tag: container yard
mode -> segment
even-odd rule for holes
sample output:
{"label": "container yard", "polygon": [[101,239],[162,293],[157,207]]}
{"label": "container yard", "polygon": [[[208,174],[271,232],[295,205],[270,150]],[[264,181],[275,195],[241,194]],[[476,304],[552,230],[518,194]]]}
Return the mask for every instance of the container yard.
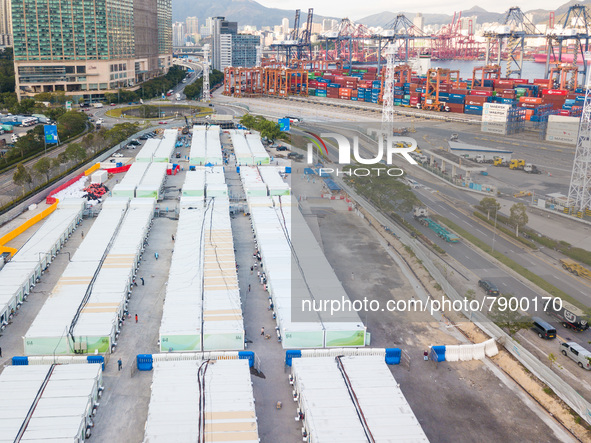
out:
{"label": "container yard", "polygon": [[101,364],[75,364],[66,365],[7,366],[0,375],[0,394],[5,400],[0,407],[0,414],[2,425],[0,432],[0,441],[74,441],[85,442],[92,434],[93,420],[103,388]]}
{"label": "container yard", "polygon": [[49,265],[74,231],[82,219],[82,214],[84,207],[84,201],[80,199],[67,199],[56,203],[57,207],[53,213],[47,217],[40,228],[0,271],[0,323],[3,331],[26,299],[30,291],[41,278],[45,270]]}
{"label": "container yard", "polygon": [[154,363],[148,418],[145,427],[144,442],[194,441],[221,442],[240,442],[256,443],[260,441],[258,433],[256,412],[248,360],[229,360],[205,361],[197,359],[181,361],[158,361]]}
{"label": "container yard", "polygon": [[[483,124],[482,131],[504,135],[512,134],[522,131],[526,122],[538,123],[547,121],[549,116],[556,116],[580,118],[586,90],[574,84],[555,84],[553,79],[501,78],[501,68],[497,65],[490,65],[474,69],[472,78],[459,78],[459,72],[441,68],[429,69],[425,75],[415,74],[408,65],[399,65],[394,67],[393,100],[394,106],[481,116]],[[273,88],[264,89],[268,81],[262,81],[263,89],[249,90],[250,83],[244,82],[242,87],[234,86],[224,88],[224,94],[237,97],[262,95],[273,96],[301,95],[338,100],[379,104],[383,103],[386,69],[373,66],[345,69],[328,69],[327,63],[324,70],[305,70],[301,76],[307,84],[305,92],[296,84],[288,84],[279,91]],[[231,85],[242,83],[235,76],[248,76],[252,73],[242,67],[239,74],[232,68],[226,68],[225,82]],[[561,141],[557,134],[550,132],[548,140],[572,144],[567,136]],[[264,67],[262,73],[263,79],[273,77],[274,67]],[[483,69],[490,71],[487,75],[477,75]],[[288,73],[294,69],[288,67],[284,69]]]}
{"label": "container yard", "polygon": [[305,441],[322,443],[338,442],[384,441],[429,442],[416,417],[382,357],[374,356],[338,356],[328,357],[298,358],[293,360],[290,380],[294,388],[294,398],[297,402],[299,416],[295,418],[302,423],[302,435]]}

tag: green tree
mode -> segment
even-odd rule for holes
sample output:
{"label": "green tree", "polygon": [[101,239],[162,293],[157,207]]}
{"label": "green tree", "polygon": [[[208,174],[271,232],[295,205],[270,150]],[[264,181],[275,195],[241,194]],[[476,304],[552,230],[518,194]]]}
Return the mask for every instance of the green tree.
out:
{"label": "green tree", "polygon": [[19,163],[17,166],[15,171],[13,175],[13,179],[14,183],[22,187],[23,187],[23,193],[25,193],[27,188],[32,182],[32,177],[22,163]]}
{"label": "green tree", "polygon": [[60,152],[57,157],[56,157],[60,164],[67,164],[69,160],[68,155],[65,153],[67,152]]}
{"label": "green tree", "polygon": [[280,128],[278,124],[270,121],[266,121],[261,125],[260,129],[260,133],[261,137],[265,137],[269,140],[273,141],[277,139],[281,134]]}
{"label": "green tree", "polygon": [[57,157],[53,157],[55,158],[51,158],[51,169],[54,170],[60,171],[61,165],[62,164],[59,158]]}
{"label": "green tree", "polygon": [[516,232],[516,236],[520,235],[519,234],[519,229],[525,226],[528,222],[527,207],[522,203],[516,203],[511,207],[509,220],[511,225],[515,226]]}
{"label": "green tree", "polygon": [[492,197],[484,197],[480,202],[480,207],[481,207],[483,211],[487,213],[487,218],[491,219],[490,218],[490,213],[495,213],[499,211],[501,207],[500,203],[494,198]]}
{"label": "green tree", "polygon": [[[493,309],[491,310],[490,317],[499,327],[505,329],[508,334],[512,337],[519,331],[523,329],[527,329],[531,327],[532,322],[531,318],[523,314],[518,310],[510,309],[510,305],[509,300],[515,297],[513,294],[501,294],[497,299]],[[498,299],[503,298],[507,300],[507,304],[505,305],[506,309],[502,309]]]}
{"label": "green tree", "polygon": [[34,172],[40,175],[44,175],[46,179],[47,183],[48,182],[50,177],[49,177],[51,169],[51,162],[49,158],[47,157],[43,157],[40,159],[34,164],[33,168]]}
{"label": "green tree", "polygon": [[80,144],[76,143],[72,143],[66,148],[65,153],[68,159],[78,162],[83,161],[86,157],[86,152]]}
{"label": "green tree", "polygon": [[86,127],[87,121],[87,116],[83,113],[75,111],[70,111],[65,113],[57,119],[58,129],[58,134],[61,140],[83,132]]}

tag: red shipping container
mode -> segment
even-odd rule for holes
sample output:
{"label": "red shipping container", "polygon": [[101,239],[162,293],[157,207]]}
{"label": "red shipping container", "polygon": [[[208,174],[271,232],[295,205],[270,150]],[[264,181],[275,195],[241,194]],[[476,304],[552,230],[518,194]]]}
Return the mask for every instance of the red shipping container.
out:
{"label": "red shipping container", "polygon": [[519,101],[522,103],[540,104],[542,103],[542,99],[537,97],[520,97]]}
{"label": "red shipping container", "polygon": [[514,84],[529,84],[529,80],[527,79],[513,79]]}
{"label": "red shipping container", "polygon": [[569,116],[571,115],[571,111],[569,110],[562,109],[561,111],[560,109],[560,115],[563,116]]}
{"label": "red shipping container", "polygon": [[513,89],[503,89],[498,91],[498,92],[505,94],[514,94],[517,92]]}
{"label": "red shipping container", "polygon": [[469,96],[465,98],[465,105],[481,106],[485,103],[487,102],[486,97],[481,97]]}
{"label": "red shipping container", "polygon": [[514,99],[516,96],[515,92],[511,93],[497,93],[497,97],[503,98]]}
{"label": "red shipping container", "polygon": [[453,88],[448,91],[452,94],[456,94],[467,95],[469,94],[469,90],[465,89],[457,89]]}
{"label": "red shipping container", "polygon": [[415,97],[411,96],[410,98],[410,102],[411,106],[413,104],[418,104],[420,100],[420,97]]}
{"label": "red shipping container", "polygon": [[496,85],[510,87],[512,88],[514,84],[513,80],[505,79],[500,79],[498,80],[494,80],[494,84]]}
{"label": "red shipping container", "polygon": [[322,82],[318,82],[320,83],[317,83],[317,89],[319,89],[326,90],[327,88],[327,83]]}
{"label": "red shipping container", "polygon": [[471,93],[471,95],[476,96],[492,96],[492,92],[491,91],[481,90],[472,90]]}
{"label": "red shipping container", "polygon": [[517,106],[524,108],[534,109],[539,106],[538,104],[530,103],[519,103],[519,105]]}
{"label": "red shipping container", "polygon": [[458,113],[463,113],[464,111],[464,105],[462,104],[450,103],[445,104],[448,106],[451,112]]}
{"label": "red shipping container", "polygon": [[473,86],[475,87],[472,87],[472,91],[491,91],[494,89],[490,87],[477,86]]}
{"label": "red shipping container", "polygon": [[373,73],[377,72],[377,67],[367,67],[368,72],[375,72]]}
{"label": "red shipping container", "polygon": [[552,80],[550,79],[534,79],[533,82],[534,85],[541,85],[546,87],[547,88],[551,88],[552,82]]}
{"label": "red shipping container", "polygon": [[569,93],[568,92],[567,90],[554,89],[543,89],[542,91],[542,95],[552,95],[565,96]]}

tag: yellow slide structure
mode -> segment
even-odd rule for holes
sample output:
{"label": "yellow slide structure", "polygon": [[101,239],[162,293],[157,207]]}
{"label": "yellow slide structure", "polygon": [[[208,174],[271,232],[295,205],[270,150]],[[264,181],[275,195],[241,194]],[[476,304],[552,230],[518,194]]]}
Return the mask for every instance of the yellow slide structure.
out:
{"label": "yellow slide structure", "polygon": [[41,212],[25,222],[21,225],[0,238],[0,253],[9,252],[12,257],[18,250],[15,248],[5,246],[5,244],[9,242],[24,232],[29,228],[45,218],[49,215],[54,212],[57,207],[59,201],[57,199],[56,202]]}

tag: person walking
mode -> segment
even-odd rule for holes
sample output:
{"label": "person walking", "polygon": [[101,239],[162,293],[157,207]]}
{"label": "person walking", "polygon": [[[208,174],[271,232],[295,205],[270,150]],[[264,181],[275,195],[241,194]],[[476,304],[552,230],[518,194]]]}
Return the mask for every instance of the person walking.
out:
{"label": "person walking", "polygon": [[0,358],[2,358],[2,349],[0,346]]}
{"label": "person walking", "polygon": [[158,252],[155,252],[154,255],[155,255],[155,259],[158,260],[159,255]]}
{"label": "person walking", "polygon": [[138,323],[138,314],[135,314],[135,322]]}
{"label": "person walking", "polygon": [[118,360],[118,371],[121,371],[122,367],[122,361],[120,357]]}
{"label": "person walking", "polygon": [[142,281],[142,286],[144,286],[145,282],[144,283],[144,278],[142,277],[140,277],[141,283]]}
{"label": "person walking", "polygon": [[81,238],[84,238],[84,231],[81,231]]}
{"label": "person walking", "polygon": [[[249,283],[248,288],[248,292],[252,291],[251,290],[251,286]],[[0,352],[0,356],[1,358],[1,354]]]}
{"label": "person walking", "polygon": [[264,336],[265,332],[264,327],[261,327],[261,336]]}
{"label": "person walking", "polygon": [[175,241],[175,237],[173,233],[172,235],[172,241],[174,242]]}

